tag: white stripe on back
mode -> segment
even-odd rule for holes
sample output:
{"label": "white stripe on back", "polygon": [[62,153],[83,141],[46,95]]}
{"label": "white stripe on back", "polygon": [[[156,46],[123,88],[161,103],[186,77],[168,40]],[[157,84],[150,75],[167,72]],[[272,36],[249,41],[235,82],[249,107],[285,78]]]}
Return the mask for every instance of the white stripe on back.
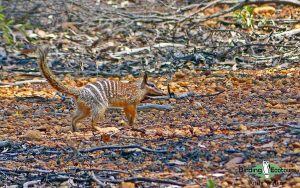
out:
{"label": "white stripe on back", "polygon": [[109,93],[108,87],[106,81],[107,80],[103,80],[102,84],[103,82],[105,86],[106,91],[105,89],[105,92],[109,95],[108,91]]}
{"label": "white stripe on back", "polygon": [[99,85],[101,93],[103,94],[103,98],[104,96],[105,98],[108,103],[107,94],[108,93],[106,93],[101,81],[98,81],[96,82],[98,86]]}
{"label": "white stripe on back", "polygon": [[108,101],[106,93],[104,88],[101,82],[97,82],[100,87],[100,90],[102,94],[104,100],[104,97],[107,105],[108,103]]}
{"label": "white stripe on back", "polygon": [[[107,105],[108,103],[108,101],[106,97],[105,93],[100,92],[98,87],[97,87],[93,84],[87,84],[93,87],[101,98],[103,102]],[[103,90],[102,86],[103,85],[99,84],[102,90]]]}
{"label": "white stripe on back", "polygon": [[95,94],[88,88],[86,87],[83,89],[86,89],[92,96],[101,106],[106,106],[100,101],[99,101]]}
{"label": "white stripe on back", "polygon": [[116,96],[114,92],[116,92],[116,85],[115,81],[111,81],[112,83],[112,87],[113,89],[112,90],[113,96]]}
{"label": "white stripe on back", "polygon": [[104,80],[104,84],[105,84],[107,91],[107,95],[108,93],[111,98],[111,91],[109,86],[107,85],[111,85],[107,82],[110,82],[108,80]]}
{"label": "white stripe on back", "polygon": [[116,93],[116,97],[119,93],[118,88],[118,82],[114,82],[116,89],[115,88]]}

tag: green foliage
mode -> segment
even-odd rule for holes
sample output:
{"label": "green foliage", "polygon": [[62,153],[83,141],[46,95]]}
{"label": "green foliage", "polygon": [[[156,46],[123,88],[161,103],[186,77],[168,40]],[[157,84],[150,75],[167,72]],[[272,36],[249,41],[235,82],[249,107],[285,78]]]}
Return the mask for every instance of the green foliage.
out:
{"label": "green foliage", "polygon": [[216,183],[212,180],[210,178],[207,182],[206,188],[216,188]]}
{"label": "green foliage", "polygon": [[2,36],[6,44],[10,45],[14,45],[15,40],[11,28],[14,24],[14,28],[18,30],[21,33],[29,40],[30,40],[28,36],[27,35],[26,30],[31,28],[32,27],[30,23],[28,22],[23,24],[19,24],[15,25],[16,24],[13,19],[7,19],[4,14],[3,12],[4,8],[0,6],[0,31],[2,31]]}
{"label": "green foliage", "polygon": [[32,29],[32,25],[28,22],[27,22],[23,24],[18,24],[18,26],[16,27],[18,31],[22,33],[27,39],[30,39],[27,34],[26,30],[31,29]]}
{"label": "green foliage", "polygon": [[6,43],[10,45],[12,45],[14,43],[13,36],[11,33],[11,29],[10,28],[13,23],[13,20],[9,19],[6,19],[4,14],[3,12],[4,8],[0,6],[0,29],[2,32],[3,38]]}
{"label": "green foliage", "polygon": [[253,12],[254,8],[250,6],[247,5],[245,6],[238,12],[234,14],[236,20],[241,24],[242,24],[242,26],[246,28],[250,28],[250,26],[253,30],[254,18],[253,20],[254,15],[253,17]]}

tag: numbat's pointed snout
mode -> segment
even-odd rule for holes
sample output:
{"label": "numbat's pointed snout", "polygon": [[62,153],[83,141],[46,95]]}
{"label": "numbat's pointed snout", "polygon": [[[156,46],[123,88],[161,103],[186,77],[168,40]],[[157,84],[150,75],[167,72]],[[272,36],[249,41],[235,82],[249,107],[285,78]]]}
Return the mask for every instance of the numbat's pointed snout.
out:
{"label": "numbat's pointed snout", "polygon": [[142,84],[139,82],[131,84],[119,82],[120,81],[104,80],[100,80],[93,83],[88,84],[80,89],[67,87],[60,81],[57,78],[52,72],[47,65],[47,58],[48,50],[45,48],[37,48],[38,58],[38,62],[42,73],[52,87],[61,92],[74,97],[76,104],[77,108],[73,116],[72,123],[72,127],[73,131],[78,131],[77,123],[81,120],[91,115],[92,117],[92,127],[96,130],[100,130],[96,125],[97,121],[104,118],[104,114],[106,110],[109,106],[116,107],[123,107],[127,118],[130,125],[133,125],[135,123],[137,112],[136,108],[142,99],[147,95],[165,95],[162,91],[157,88],[153,83],[148,82],[148,76],[144,73]]}

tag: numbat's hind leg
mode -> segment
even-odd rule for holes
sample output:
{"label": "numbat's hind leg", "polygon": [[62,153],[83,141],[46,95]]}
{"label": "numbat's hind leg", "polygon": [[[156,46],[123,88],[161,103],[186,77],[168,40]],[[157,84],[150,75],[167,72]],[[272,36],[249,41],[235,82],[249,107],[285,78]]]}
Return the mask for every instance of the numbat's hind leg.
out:
{"label": "numbat's hind leg", "polygon": [[79,121],[89,116],[90,115],[90,111],[89,108],[84,105],[85,104],[81,102],[77,102],[77,109],[73,116],[72,121],[72,130],[75,131],[73,132],[78,131],[77,124]]}
{"label": "numbat's hind leg", "polygon": [[97,123],[99,120],[103,120],[104,119],[104,115],[106,110],[105,108],[97,110],[93,112],[92,113],[92,125],[93,129],[98,130],[96,131],[101,131],[101,130],[98,126],[97,128]]}
{"label": "numbat's hind leg", "polygon": [[124,110],[126,116],[128,120],[130,126],[133,126],[135,124],[137,112],[136,105],[129,105],[125,107]]}

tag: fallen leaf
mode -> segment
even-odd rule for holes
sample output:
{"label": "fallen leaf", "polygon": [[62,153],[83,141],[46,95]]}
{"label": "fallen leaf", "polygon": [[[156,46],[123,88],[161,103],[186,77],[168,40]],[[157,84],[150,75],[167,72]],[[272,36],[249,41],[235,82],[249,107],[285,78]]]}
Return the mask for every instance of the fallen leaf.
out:
{"label": "fallen leaf", "polygon": [[28,130],[23,136],[23,138],[30,140],[40,140],[42,139],[41,132],[37,130]]}
{"label": "fallen leaf", "polygon": [[185,165],[186,163],[187,162],[183,162],[178,160],[169,160],[168,164],[173,165]]}
{"label": "fallen leaf", "polygon": [[122,182],[120,186],[120,188],[135,188],[135,184],[130,182]]}
{"label": "fallen leaf", "polygon": [[107,134],[102,134],[101,136],[101,140],[106,143],[109,142],[110,142],[111,138],[111,135]]}
{"label": "fallen leaf", "polygon": [[247,126],[246,126],[242,124],[239,126],[239,129],[242,131],[246,131],[248,129]]}
{"label": "fallen leaf", "polygon": [[255,15],[258,15],[269,16],[275,13],[276,11],[276,9],[274,7],[270,6],[263,6],[259,7],[255,7],[253,10],[253,14]]}
{"label": "fallen leaf", "polygon": [[274,147],[274,141],[272,141],[259,147],[257,148],[270,148]]}
{"label": "fallen leaf", "polygon": [[231,168],[237,165],[238,164],[242,163],[244,160],[244,158],[242,157],[234,157],[234,158],[227,162],[225,165],[226,168]]}
{"label": "fallen leaf", "polygon": [[214,103],[221,105],[226,103],[226,100],[224,96],[222,95],[219,96],[214,99]]}
{"label": "fallen leaf", "polygon": [[299,24],[295,24],[293,28],[296,29],[300,29],[300,24],[298,23]]}
{"label": "fallen leaf", "polygon": [[186,185],[188,186],[184,186],[183,188],[200,188],[200,185]]}
{"label": "fallen leaf", "polygon": [[106,127],[102,128],[98,128],[97,131],[98,132],[101,134],[105,134],[112,133],[114,134],[120,132],[120,130],[118,128],[114,127]]}
{"label": "fallen leaf", "polygon": [[270,109],[271,112],[282,114],[287,114],[288,112],[288,110],[284,109]]}
{"label": "fallen leaf", "polygon": [[212,176],[217,177],[221,177],[225,175],[226,174],[219,173],[216,173],[212,174]]}
{"label": "fallen leaf", "polygon": [[177,78],[184,78],[185,76],[185,74],[183,72],[179,71],[177,72],[173,75]]}
{"label": "fallen leaf", "polygon": [[76,34],[79,30],[78,29],[74,24],[75,23],[69,22],[66,22],[62,23],[62,29],[65,30],[70,29],[74,31]]}
{"label": "fallen leaf", "polygon": [[41,38],[45,38],[47,34],[46,32],[37,28],[37,29],[34,30],[35,33]]}
{"label": "fallen leaf", "polygon": [[207,178],[207,176],[202,175],[201,175],[201,174],[196,177],[198,178],[202,178],[200,179]]}

